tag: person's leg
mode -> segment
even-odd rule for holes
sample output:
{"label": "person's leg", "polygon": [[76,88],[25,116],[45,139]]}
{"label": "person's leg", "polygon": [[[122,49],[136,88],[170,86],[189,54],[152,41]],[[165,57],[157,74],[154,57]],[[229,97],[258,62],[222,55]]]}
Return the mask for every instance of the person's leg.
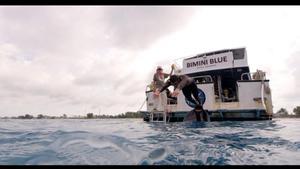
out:
{"label": "person's leg", "polygon": [[187,86],[182,89],[183,94],[187,100],[188,100],[197,105],[197,104],[193,98],[192,97],[192,92],[190,86]]}
{"label": "person's leg", "polygon": [[[198,104],[192,97],[192,88],[189,84],[189,86],[187,86],[182,89],[183,93],[186,98],[187,99],[196,105],[198,105]],[[197,121],[201,121],[200,112],[195,110],[195,109],[193,110],[196,116]],[[198,106],[194,107],[197,108],[197,107]]]}
{"label": "person's leg", "polygon": [[199,92],[197,87],[195,83],[191,83],[193,84],[190,84],[191,92],[194,98],[198,103],[197,104],[202,106],[202,102],[199,97]]}
{"label": "person's leg", "polygon": [[206,114],[203,109],[203,104],[200,98],[199,97],[199,92],[196,84],[194,83],[193,82],[190,86],[191,90],[193,96],[197,102],[197,105],[195,109],[196,109],[196,113],[197,121],[201,121],[201,119],[206,119],[206,117],[207,119]]}

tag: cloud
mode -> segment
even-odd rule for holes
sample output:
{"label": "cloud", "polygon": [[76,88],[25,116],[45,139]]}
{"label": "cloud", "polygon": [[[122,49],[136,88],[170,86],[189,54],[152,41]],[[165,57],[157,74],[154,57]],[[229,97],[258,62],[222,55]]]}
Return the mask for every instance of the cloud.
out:
{"label": "cloud", "polygon": [[299,56],[300,25],[297,21],[300,10],[296,7],[216,7],[144,6],[140,7],[128,6],[97,6],[93,7],[87,6],[76,7],[72,6],[2,6],[0,10],[0,96],[2,103],[0,107],[0,116],[7,115],[18,115],[25,112],[35,114],[39,113],[60,114],[78,114],[91,111],[115,114],[139,108],[145,97],[144,91],[146,86],[152,79],[156,66],[161,64],[168,73],[170,62],[175,59],[208,51],[245,46],[248,52],[248,60],[251,71],[258,69],[265,70],[270,81],[275,111],[281,107],[287,106],[291,109],[298,104],[299,98]]}
{"label": "cloud", "polygon": [[5,41],[11,41],[35,53],[37,51],[45,51],[62,52],[71,47],[75,48],[78,47],[93,48],[97,46],[101,48],[111,47],[119,49],[122,48],[139,50],[144,48],[151,44],[156,40],[173,32],[188,23],[189,19],[195,12],[195,8],[191,7],[186,8],[178,7],[89,7],[91,8],[83,7],[1,7],[0,10],[2,32],[9,36],[4,36]]}
{"label": "cloud", "polygon": [[300,50],[293,52],[289,58],[288,56],[287,62],[287,66],[289,69],[290,78],[292,82],[292,83],[289,84],[290,86],[288,91],[287,91],[285,95],[287,99],[287,101],[291,102],[295,104],[294,107],[299,106],[300,95],[300,91],[298,88],[300,85],[300,81],[299,77],[300,73],[300,69],[299,65],[300,61]]}
{"label": "cloud", "polygon": [[109,33],[108,36],[113,39],[112,41],[115,46],[126,48],[135,49],[143,49],[158,39],[177,30],[181,27],[188,23],[190,17],[192,17],[195,12],[195,8],[191,7],[184,8],[180,7],[174,7],[170,8],[166,7],[150,7],[144,6],[142,7],[130,7],[118,8],[112,7],[107,10],[107,29]]}
{"label": "cloud", "polygon": [[[24,112],[53,114],[60,113],[81,113],[86,109],[93,111],[102,108],[102,112],[115,114],[139,107],[138,100],[144,99],[145,82],[149,79],[135,67],[143,62],[137,57],[158,40],[181,29],[190,21],[196,10],[192,7],[81,7],[53,7],[25,6],[27,7],[0,7],[0,66],[0,98],[6,102],[0,106],[0,115],[19,115]],[[152,74],[152,71],[145,74]]]}

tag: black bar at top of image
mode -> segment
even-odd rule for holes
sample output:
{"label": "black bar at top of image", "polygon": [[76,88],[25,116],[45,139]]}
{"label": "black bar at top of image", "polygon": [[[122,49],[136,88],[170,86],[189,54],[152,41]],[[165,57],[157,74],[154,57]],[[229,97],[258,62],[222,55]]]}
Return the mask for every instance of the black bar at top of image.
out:
{"label": "black bar at top of image", "polygon": [[275,0],[277,1],[263,0],[209,0],[1,0],[0,5],[285,5],[296,4],[294,3],[298,1],[292,0],[287,0],[283,1]]}

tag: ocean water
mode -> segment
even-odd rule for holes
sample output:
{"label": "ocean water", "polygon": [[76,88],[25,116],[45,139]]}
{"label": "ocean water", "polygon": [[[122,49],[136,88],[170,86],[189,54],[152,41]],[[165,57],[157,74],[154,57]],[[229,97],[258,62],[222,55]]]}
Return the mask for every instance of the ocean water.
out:
{"label": "ocean water", "polygon": [[89,120],[79,119],[33,119],[29,120],[13,119],[0,119],[0,165],[75,165],[79,164],[90,165],[300,165],[300,119],[275,119],[271,121],[242,121],[204,122],[193,122],[164,124],[162,123],[149,123],[145,122],[141,119],[93,119]]}

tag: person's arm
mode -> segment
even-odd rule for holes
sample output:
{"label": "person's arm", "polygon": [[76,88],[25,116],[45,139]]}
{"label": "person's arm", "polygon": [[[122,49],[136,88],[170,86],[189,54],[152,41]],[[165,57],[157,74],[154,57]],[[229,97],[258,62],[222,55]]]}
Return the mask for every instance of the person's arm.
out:
{"label": "person's arm", "polygon": [[164,74],[164,78],[167,78],[172,75],[172,74],[174,70],[174,66],[172,64],[171,68],[171,72],[169,74],[165,73]]}
{"label": "person's arm", "polygon": [[175,89],[173,93],[170,95],[173,97],[177,97],[179,95],[180,91],[178,88],[176,89]]}
{"label": "person's arm", "polygon": [[169,79],[159,91],[157,88],[154,94],[157,96],[162,92],[168,88],[171,84],[169,81]]}
{"label": "person's arm", "polygon": [[156,72],[153,77],[154,89],[158,88],[157,87],[157,83],[158,79],[157,74]]}
{"label": "person's arm", "polygon": [[170,75],[171,74],[164,73],[164,77],[165,79],[169,77]]}
{"label": "person's arm", "polygon": [[173,63],[171,66],[171,71],[169,75],[171,76],[174,70],[175,66]]}
{"label": "person's arm", "polygon": [[158,79],[156,75],[158,74],[155,73],[153,77],[153,81],[156,82]]}
{"label": "person's arm", "polygon": [[161,93],[162,92],[166,89],[171,85],[170,81],[168,80],[160,90],[159,92]]}
{"label": "person's arm", "polygon": [[174,64],[172,64],[171,67],[172,68],[170,74],[168,74],[166,75],[171,76],[173,74],[174,70]]}
{"label": "person's arm", "polygon": [[181,81],[179,83],[175,88],[173,93],[172,94],[173,97],[177,97],[180,92],[181,89],[182,91],[182,87],[183,88],[193,80],[187,76],[183,76]]}

